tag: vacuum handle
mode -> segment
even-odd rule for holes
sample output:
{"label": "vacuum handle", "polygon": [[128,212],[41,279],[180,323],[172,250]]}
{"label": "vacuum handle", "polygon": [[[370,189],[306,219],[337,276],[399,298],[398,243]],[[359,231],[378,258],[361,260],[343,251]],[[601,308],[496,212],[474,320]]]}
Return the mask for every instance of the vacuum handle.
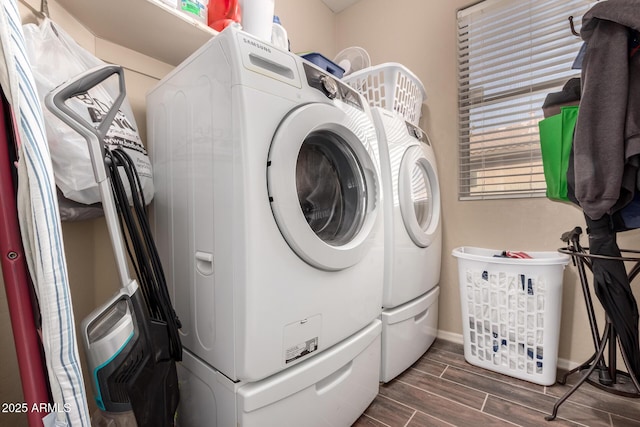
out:
{"label": "vacuum handle", "polygon": [[[47,108],[61,120],[83,136],[87,142],[96,180],[99,183],[106,179],[106,173],[104,165],[105,154],[104,139],[126,96],[123,67],[115,65],[101,65],[84,72],[54,89],[46,96],[45,101]],[[67,100],[87,92],[114,74],[118,74],[119,79],[119,93],[112,106],[97,127],[82,117],[67,104]]]}
{"label": "vacuum handle", "polygon": [[[121,66],[113,65],[102,65],[93,68],[82,73],[73,79],[62,84],[50,92],[51,97],[54,105],[66,114],[67,118],[59,117],[67,124],[79,132],[81,126],[92,132],[97,132],[97,136],[102,140],[105,136],[110,126],[126,96],[126,91],[123,70]],[[114,74],[118,74],[119,88],[119,93],[110,109],[96,130],[93,125],[84,119],[69,107],[66,103],[67,100],[84,93],[101,83]],[[68,118],[74,118],[70,121]]]}

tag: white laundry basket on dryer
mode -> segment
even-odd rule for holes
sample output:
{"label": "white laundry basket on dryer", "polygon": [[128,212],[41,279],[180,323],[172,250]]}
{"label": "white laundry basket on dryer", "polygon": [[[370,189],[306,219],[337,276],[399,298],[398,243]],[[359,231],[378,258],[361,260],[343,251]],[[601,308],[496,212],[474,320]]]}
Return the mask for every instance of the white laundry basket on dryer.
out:
{"label": "white laundry basket on dryer", "polygon": [[411,124],[418,126],[423,102],[426,100],[426,92],[423,85],[416,75],[406,67],[398,63],[386,63],[366,68],[344,77],[343,81],[358,90],[367,100],[371,106],[398,112]]}

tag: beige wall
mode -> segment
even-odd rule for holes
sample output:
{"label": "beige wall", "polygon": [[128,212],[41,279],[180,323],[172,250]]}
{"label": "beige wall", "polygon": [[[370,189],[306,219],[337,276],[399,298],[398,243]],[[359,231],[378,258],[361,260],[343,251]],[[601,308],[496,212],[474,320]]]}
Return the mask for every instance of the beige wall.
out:
{"label": "beige wall", "polygon": [[[581,213],[573,207],[540,199],[528,199],[488,201],[457,201],[457,100],[455,10],[468,4],[470,0],[400,0],[393,2],[385,0],[363,0],[335,16],[320,0],[277,0],[276,10],[288,32],[293,52],[317,51],[331,58],[342,48],[355,45],[364,47],[370,53],[373,64],[392,61],[404,63],[424,82],[428,97],[423,109],[422,125],[430,134],[437,156],[443,205],[443,257],[440,304],[440,328],[443,336],[457,338],[462,334],[456,261],[450,255],[452,249],[459,246],[477,246],[502,249],[553,250],[562,245],[559,239],[561,233],[583,223]],[[98,220],[64,224],[63,228],[75,315],[77,323],[118,288],[113,259],[104,221]],[[51,17],[85,47],[107,61],[122,64],[126,69],[127,90],[141,134],[145,140],[145,93],[172,68],[165,64],[94,37],[67,13],[50,0]],[[580,362],[589,355],[591,348],[586,316],[574,268],[569,266],[565,272],[560,357],[575,362]],[[0,402],[18,402],[23,401],[10,332],[4,292],[0,292]],[[621,247],[638,247],[638,232],[630,232],[620,238]],[[3,413],[0,419],[2,425],[27,425],[23,417],[8,418]],[[35,20],[22,6],[24,22]],[[38,9],[40,1],[28,0]]]}
{"label": "beige wall", "polygon": [[275,0],[275,14],[279,16],[289,36],[292,52],[300,53],[311,52],[318,52],[329,58],[333,58],[336,52],[335,25],[335,17],[331,10],[319,0]]}

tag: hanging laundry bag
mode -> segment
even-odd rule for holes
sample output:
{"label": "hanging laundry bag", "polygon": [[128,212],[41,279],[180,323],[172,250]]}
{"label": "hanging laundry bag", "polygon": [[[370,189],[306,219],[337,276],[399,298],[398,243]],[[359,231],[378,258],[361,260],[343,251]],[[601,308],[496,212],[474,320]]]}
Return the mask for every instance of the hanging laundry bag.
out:
{"label": "hanging laundry bag", "polygon": [[[97,204],[101,200],[86,142],[84,138],[47,110],[44,110],[47,138],[52,160],[56,184],[66,199],[78,203],[74,204],[60,203],[61,216],[63,220],[80,219],[85,218],[76,211],[83,211],[83,205]],[[104,65],[103,61],[81,47],[59,26],[47,18],[38,26],[34,24],[26,24],[23,28],[27,50],[32,67],[39,96],[42,103],[47,94],[62,83],[94,67]],[[134,161],[141,183],[146,204],[150,203],[154,194],[153,180],[151,164],[138,132],[134,116],[129,102],[126,98],[106,136],[106,144],[109,149],[119,148],[124,150]],[[105,81],[81,97],[70,100],[69,104],[76,114],[93,123],[98,123],[106,113],[119,93],[118,81]]]}
{"label": "hanging laundry bag", "polygon": [[545,119],[539,122],[540,143],[541,147],[544,174],[547,187],[546,196],[550,199],[560,201],[571,201],[568,197],[567,180],[567,172],[569,165],[571,151],[575,126],[578,115],[578,106],[566,106],[561,108],[561,112]]}

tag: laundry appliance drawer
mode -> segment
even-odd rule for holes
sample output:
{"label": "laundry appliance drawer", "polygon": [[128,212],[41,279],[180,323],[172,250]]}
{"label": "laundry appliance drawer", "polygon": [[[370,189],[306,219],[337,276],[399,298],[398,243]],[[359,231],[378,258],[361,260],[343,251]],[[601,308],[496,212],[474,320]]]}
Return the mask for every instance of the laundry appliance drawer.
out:
{"label": "laundry appliance drawer", "polygon": [[340,343],[301,363],[260,381],[251,383],[234,383],[186,350],[178,369],[181,397],[181,402],[178,411],[178,427],[225,427],[229,426],[260,427],[302,426],[309,427],[347,427],[353,424],[378,394],[381,347],[381,322],[376,319],[373,323]]}
{"label": "laundry appliance drawer", "polygon": [[436,338],[438,325],[438,299],[440,287],[438,286],[425,294],[409,302],[397,307],[383,311],[381,316],[382,324],[382,330],[381,381],[386,383],[408,368],[424,354]]}

